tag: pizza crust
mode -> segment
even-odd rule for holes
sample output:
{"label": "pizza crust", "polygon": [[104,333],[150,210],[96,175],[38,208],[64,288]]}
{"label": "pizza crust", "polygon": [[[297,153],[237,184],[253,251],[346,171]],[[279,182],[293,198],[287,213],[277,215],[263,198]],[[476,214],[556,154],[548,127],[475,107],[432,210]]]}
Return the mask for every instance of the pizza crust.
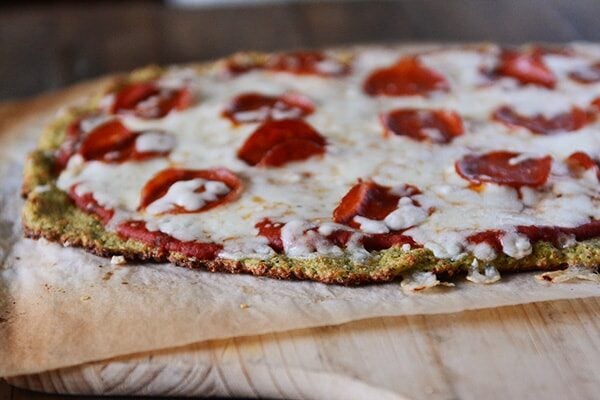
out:
{"label": "pizza crust", "polygon": [[[449,276],[468,273],[475,259],[472,253],[456,259],[435,257],[431,250],[420,248],[405,251],[395,248],[371,253],[375,256],[367,260],[358,260],[348,255],[340,257],[324,256],[308,259],[277,255],[265,260],[248,258],[239,260],[225,259],[199,260],[174,252],[163,251],[132,239],[124,239],[104,228],[97,217],[80,211],[73,205],[70,199],[54,186],[56,179],[51,171],[53,167],[52,157],[47,155],[49,150],[55,150],[62,141],[66,125],[87,109],[95,106],[97,99],[93,99],[65,112],[50,125],[42,136],[38,150],[32,154],[26,164],[23,194],[27,198],[23,215],[24,233],[31,238],[44,238],[70,246],[81,247],[101,256],[121,255],[132,261],[168,262],[190,268],[200,268],[215,272],[244,273],[281,279],[297,279],[349,285],[390,281],[417,271],[425,270],[441,276]],[[517,259],[502,254],[488,263],[502,272],[537,270],[555,270],[574,265],[595,269],[600,262],[599,239],[582,241],[570,248],[558,248],[547,242],[536,242],[530,255]],[[72,96],[104,92],[124,79],[129,82],[142,81],[161,75],[159,67],[148,67],[134,72],[127,76],[109,77],[90,87],[86,86],[72,90]],[[212,63],[186,65],[200,72],[217,68],[223,60]],[[259,59],[268,56],[262,53],[241,53],[233,56],[237,59]],[[431,46],[401,48],[403,52],[434,49]],[[347,57],[362,48],[338,51]],[[42,192],[34,191],[35,187],[48,185],[49,189]],[[472,45],[476,48],[485,45]]]}

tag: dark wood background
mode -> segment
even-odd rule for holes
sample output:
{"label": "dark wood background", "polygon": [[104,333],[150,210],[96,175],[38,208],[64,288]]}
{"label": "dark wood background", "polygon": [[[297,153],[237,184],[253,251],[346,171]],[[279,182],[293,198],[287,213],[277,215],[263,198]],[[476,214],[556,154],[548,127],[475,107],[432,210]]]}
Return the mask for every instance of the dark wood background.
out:
{"label": "dark wood background", "polygon": [[[162,64],[213,59],[239,50],[270,50],[315,47],[355,43],[418,41],[496,41],[504,43],[518,43],[531,41],[562,42],[576,40],[600,41],[600,0],[401,0],[397,1],[304,2],[200,8],[173,8],[159,1],[28,2],[23,1],[0,5],[0,100],[22,98],[110,72],[123,71],[152,63]],[[0,381],[0,399],[62,399],[67,397],[45,395],[12,388]]]}
{"label": "dark wood background", "polygon": [[160,1],[20,2],[0,6],[0,99],[10,99],[28,96],[102,74],[130,69],[152,63],[172,63],[215,58],[240,50],[267,50],[334,45],[360,42],[441,41],[471,41],[490,40],[504,42],[543,41],[600,40],[600,0],[402,0],[396,1],[302,2],[260,5],[227,6],[189,9],[169,7]]}

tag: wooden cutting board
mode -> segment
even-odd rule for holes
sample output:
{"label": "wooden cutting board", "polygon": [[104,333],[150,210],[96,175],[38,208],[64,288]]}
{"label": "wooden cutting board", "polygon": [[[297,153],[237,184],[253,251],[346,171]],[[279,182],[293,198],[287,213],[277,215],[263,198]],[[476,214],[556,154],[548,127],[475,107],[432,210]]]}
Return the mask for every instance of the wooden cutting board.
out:
{"label": "wooden cutting board", "polygon": [[125,357],[29,376],[11,378],[7,382],[20,387],[54,393],[132,395],[190,395],[300,399],[597,399],[600,389],[600,297],[581,300],[558,301],[464,312],[455,314],[370,319],[337,326],[300,330],[282,333],[200,343],[180,348]]}

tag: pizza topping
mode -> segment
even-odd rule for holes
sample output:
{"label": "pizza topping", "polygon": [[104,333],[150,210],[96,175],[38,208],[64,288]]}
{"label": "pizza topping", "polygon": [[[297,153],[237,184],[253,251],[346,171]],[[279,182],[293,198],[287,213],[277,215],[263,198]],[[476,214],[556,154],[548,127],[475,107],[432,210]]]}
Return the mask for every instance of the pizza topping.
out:
{"label": "pizza topping", "polygon": [[110,121],[100,125],[87,134],[80,147],[79,152],[85,160],[101,160],[107,162],[123,162],[129,160],[142,160],[154,157],[167,155],[174,146],[174,139],[171,135],[160,131],[132,132],[117,120],[110,120]]}
{"label": "pizza topping", "polygon": [[392,192],[391,188],[383,186],[371,181],[362,181],[353,186],[347,194],[343,198],[333,213],[333,220],[337,223],[346,224],[353,227],[358,228],[360,224],[354,219],[358,216],[371,220],[382,220],[389,214],[396,209],[400,196]]}
{"label": "pizza topping", "polygon": [[369,251],[376,251],[388,249],[397,246],[403,246],[407,245],[411,248],[416,248],[421,247],[409,236],[407,236],[399,232],[388,232],[390,233],[385,233],[366,235],[361,239],[365,249]]}
{"label": "pizza topping", "polygon": [[492,261],[497,257],[498,251],[486,242],[482,242],[469,246],[469,250],[470,250],[475,258],[479,260],[486,261]]}
{"label": "pizza topping", "polygon": [[92,193],[83,191],[79,185],[73,185],[68,193],[70,197],[78,208],[92,214],[94,214],[99,217],[103,224],[107,224],[112,218],[114,214],[114,210],[102,206],[97,202]]}
{"label": "pizza topping", "polygon": [[[359,246],[368,251],[377,251],[386,249],[396,246],[407,246],[411,248],[421,247],[411,238],[399,232],[391,232],[379,234],[359,234],[342,225],[330,223],[324,223],[319,226],[303,221],[291,221],[286,224],[273,222],[265,218],[256,225],[259,231],[259,235],[265,237],[269,242],[270,247],[278,253],[302,255],[310,254],[318,248],[325,249],[329,252],[337,253],[339,249],[348,248],[352,246]],[[286,247],[282,238],[285,231],[287,243]]]}
{"label": "pizza topping", "polygon": [[544,56],[548,55],[552,56],[571,57],[575,55],[574,51],[570,48],[557,46],[541,45],[540,44],[530,47],[529,51],[539,55]]}
{"label": "pizza topping", "polygon": [[395,231],[404,230],[421,223],[429,216],[428,212],[419,206],[410,196],[421,193],[418,189],[411,185],[404,185],[397,188],[392,188],[380,185],[372,181],[362,181],[353,186],[350,190],[342,199],[340,203],[333,213],[333,220],[338,223],[344,224],[361,229],[364,233],[380,234],[387,233],[391,230]]}
{"label": "pizza topping", "polygon": [[238,157],[250,165],[256,165],[266,167],[278,167],[290,162],[304,160],[312,156],[324,154],[325,150],[325,139],[306,122],[296,119],[287,119],[275,121],[267,121],[260,125],[249,137],[238,151]]}
{"label": "pizza topping", "polygon": [[406,136],[414,140],[421,141],[429,141],[435,143],[448,143],[457,137],[463,134],[464,130],[461,117],[455,112],[444,110],[437,110],[415,109],[408,108],[395,110],[381,115],[381,119],[386,135],[394,134],[400,136]]}
{"label": "pizza topping", "polygon": [[580,178],[584,173],[586,171],[590,169],[594,169],[599,179],[600,179],[600,162],[593,159],[586,153],[580,151],[572,154],[566,159],[566,163],[570,171],[575,177]]}
{"label": "pizza topping", "polygon": [[[268,241],[271,248],[277,253],[294,254],[298,256],[310,254],[316,251],[331,253],[340,253],[340,249],[346,247],[351,239],[353,232],[346,230],[337,228],[337,224],[327,223],[317,226],[306,221],[294,220],[287,223],[273,222],[268,219],[263,219],[255,226],[258,230],[259,235],[265,237]],[[334,225],[331,228],[327,225]]]}
{"label": "pizza topping", "polygon": [[224,168],[208,170],[192,170],[169,168],[158,173],[142,188],[141,199],[139,209],[155,215],[165,214],[190,213],[202,212],[233,200],[241,193],[241,181],[234,173]]}
{"label": "pizza topping", "polygon": [[[592,112],[600,115],[600,98],[588,108],[591,87],[571,83],[551,92],[532,85],[520,88],[505,79],[501,85],[478,86],[482,64],[492,69],[496,54],[490,49],[464,54],[461,48],[407,61],[419,72],[444,73],[431,85],[414,82],[411,67],[396,83],[392,66],[390,92],[426,95],[434,91],[448,91],[451,76],[453,95],[429,98],[370,99],[350,85],[370,74],[377,75],[376,66],[396,60],[399,53],[381,49],[358,54],[353,65],[353,75],[347,80],[306,78],[269,72],[229,80],[214,74],[181,77],[177,71],[155,82],[162,88],[201,87],[210,101],[173,119],[145,120],[133,118],[140,103],[150,106],[160,94],[143,85],[120,100],[128,105],[115,116],[110,107],[115,96],[106,97],[99,113],[85,115],[68,128],[65,142],[54,155],[64,167],[56,184],[83,210],[97,215],[112,232],[124,219],[132,223],[125,230],[147,242],[181,249],[200,258],[267,259],[277,253],[292,257],[339,256],[360,260],[371,252],[396,247],[405,251],[422,246],[439,258],[458,259],[470,253],[483,263],[505,253],[522,258],[538,240],[568,247],[586,238],[600,236],[597,190],[598,177],[597,146],[591,127],[573,135],[538,136],[519,131],[514,135],[498,135],[507,128],[491,123],[489,116],[506,125],[523,127],[537,134],[575,130],[591,122]],[[195,171],[208,165],[223,165],[234,169],[248,181],[246,193],[233,204],[227,204],[241,192],[240,178],[227,174],[207,175],[162,173],[171,170]],[[587,65],[587,57],[544,56],[543,60],[561,80],[579,65]],[[292,88],[308,94],[315,104],[301,95],[280,94]],[[425,193],[411,185],[395,186],[399,182],[419,182]],[[223,115],[235,124],[259,123],[254,127],[229,126]],[[391,96],[385,82],[374,92]],[[264,72],[270,57],[258,57]],[[465,135],[464,117],[473,132]],[[265,89],[265,93],[251,92],[256,86]],[[379,130],[374,116],[381,114]],[[302,165],[286,163],[306,159]],[[386,140],[377,134],[383,127]],[[374,180],[357,181],[361,177],[370,177]],[[456,174],[445,166],[455,166]]]}
{"label": "pizza topping", "polygon": [[570,228],[555,226],[520,225],[516,226],[513,231],[507,232],[500,230],[490,230],[479,232],[468,237],[467,242],[478,245],[485,243],[492,249],[497,252],[503,252],[508,255],[515,258],[520,258],[531,253],[531,243],[540,242],[546,242],[551,244],[558,248],[562,248],[569,247],[577,241],[586,240],[600,236],[600,220],[594,220],[578,226]]}
{"label": "pizza topping", "polygon": [[555,87],[556,79],[553,73],[543,61],[542,55],[539,51],[523,52],[506,49],[502,51],[499,62],[494,71],[495,75],[510,77],[515,79],[523,85],[528,84],[542,86],[551,89]]}
{"label": "pizza topping", "polygon": [[595,83],[600,82],[600,62],[598,62],[585,68],[581,68],[576,70],[569,73],[569,77],[574,80],[580,83],[585,84]]}
{"label": "pizza topping", "polygon": [[187,88],[174,89],[160,88],[156,82],[142,82],[129,84],[120,89],[115,95],[115,98],[110,110],[114,114],[133,114],[141,118],[153,119],[164,117],[172,111],[180,111],[190,107],[194,99],[191,93]]}
{"label": "pizza topping", "polygon": [[574,107],[568,112],[562,113],[550,118],[540,114],[532,116],[524,116],[519,114],[508,106],[503,106],[493,113],[492,118],[497,121],[511,127],[523,127],[536,134],[551,134],[559,132],[567,132],[579,130],[590,121],[590,117],[587,112],[578,107]]}
{"label": "pizza topping", "polygon": [[510,186],[518,188],[523,186],[538,187],[544,185],[547,180],[550,173],[552,162],[552,158],[549,156],[539,158],[531,157],[523,158],[522,154],[506,151],[494,151],[481,155],[467,155],[455,163],[456,172],[465,179],[477,185],[484,183],[492,183]]}
{"label": "pizza topping", "polygon": [[585,240],[600,237],[600,220],[593,219],[588,223],[571,228],[563,228],[562,232],[568,235],[573,235],[577,241]]}
{"label": "pizza topping", "polygon": [[349,66],[320,52],[312,51],[303,51],[301,52],[286,53],[274,56],[265,63],[265,68],[269,70],[287,72],[302,75],[310,75],[337,76],[349,73]]}
{"label": "pizza topping", "polygon": [[259,57],[250,57],[243,55],[229,59],[227,63],[227,69],[229,73],[235,75],[248,72],[252,70],[260,69],[278,72],[285,72],[300,75],[314,75],[327,77],[332,76],[340,76],[349,73],[350,67],[347,63],[317,51],[297,51],[299,52],[282,53],[265,58]]}
{"label": "pizza topping", "polygon": [[363,85],[363,89],[365,93],[371,96],[400,96],[427,95],[432,92],[437,91],[449,91],[450,87],[443,75],[423,65],[417,57],[408,57],[400,60],[395,64],[389,67],[376,70],[369,75]]}
{"label": "pizza topping", "polygon": [[507,255],[516,259],[520,259],[532,253],[532,246],[530,240],[524,235],[514,232],[505,232],[500,238],[500,242],[502,246],[502,251]]}
{"label": "pizza topping", "polygon": [[320,235],[313,225],[306,221],[300,220],[293,220],[286,223],[281,229],[281,240],[285,254],[292,257],[297,256],[304,256],[316,252],[323,255],[341,255],[343,251],[321,235]]}
{"label": "pizza topping", "polygon": [[165,253],[172,252],[177,253],[199,260],[214,260],[223,248],[222,245],[214,243],[205,243],[194,241],[183,241],[176,239],[171,236],[161,232],[148,230],[144,221],[127,221],[120,224],[117,229],[118,234],[124,237],[139,241],[146,244],[156,251],[160,251]]}
{"label": "pizza topping", "polygon": [[268,219],[264,219],[260,221],[254,226],[258,229],[259,235],[265,237],[268,241],[269,245],[275,252],[279,253],[283,252],[283,245],[281,239],[281,228],[283,227],[283,223],[273,222]]}
{"label": "pizza topping", "polygon": [[81,120],[75,120],[68,125],[65,131],[65,138],[63,142],[59,148],[56,153],[56,165],[58,168],[58,170],[62,170],[66,167],[69,160],[76,152],[81,140]]}
{"label": "pizza topping", "polygon": [[279,96],[273,96],[263,95],[259,93],[251,92],[237,95],[223,112],[223,116],[229,119],[234,123],[243,123],[262,122],[268,120],[295,119],[304,117],[314,112],[314,105],[308,98],[302,95],[294,93],[290,93]]}
{"label": "pizza topping", "polygon": [[135,144],[135,151],[139,154],[147,154],[151,153],[156,154],[167,154],[175,147],[175,138],[171,135],[164,133],[166,132],[155,130],[143,131],[136,137]]}

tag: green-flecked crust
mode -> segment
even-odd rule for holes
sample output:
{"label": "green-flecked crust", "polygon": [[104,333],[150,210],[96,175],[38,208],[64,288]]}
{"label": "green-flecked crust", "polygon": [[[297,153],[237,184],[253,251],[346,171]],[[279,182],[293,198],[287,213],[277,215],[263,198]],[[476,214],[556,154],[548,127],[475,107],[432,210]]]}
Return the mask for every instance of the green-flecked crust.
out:
{"label": "green-flecked crust", "polygon": [[[254,259],[230,260],[220,259],[208,261],[191,258],[179,253],[158,249],[132,239],[125,239],[106,229],[97,217],[86,213],[75,206],[66,194],[56,187],[56,179],[54,153],[64,139],[66,127],[76,117],[96,107],[99,95],[89,101],[87,105],[72,110],[50,124],[40,138],[38,149],[29,155],[25,163],[23,193],[26,200],[23,210],[23,223],[25,234],[33,238],[43,238],[70,246],[82,247],[100,256],[123,255],[127,260],[168,261],[181,266],[233,273],[248,273],[282,279],[307,279],[326,283],[355,284],[390,281],[417,271],[428,271],[447,276],[467,273],[475,258],[469,253],[457,260],[436,258],[430,250],[421,248],[404,251],[398,247],[372,253],[372,257],[359,261],[347,256],[338,257],[290,258],[284,255],[277,255],[265,260]],[[518,260],[503,254],[483,265],[492,265],[502,272],[510,272],[534,270],[556,270],[571,266],[578,266],[596,270],[600,262],[600,238],[580,242],[571,247],[559,249],[547,242],[534,242],[532,254]],[[133,72],[125,81],[147,80],[157,76],[162,72],[154,66]]]}

